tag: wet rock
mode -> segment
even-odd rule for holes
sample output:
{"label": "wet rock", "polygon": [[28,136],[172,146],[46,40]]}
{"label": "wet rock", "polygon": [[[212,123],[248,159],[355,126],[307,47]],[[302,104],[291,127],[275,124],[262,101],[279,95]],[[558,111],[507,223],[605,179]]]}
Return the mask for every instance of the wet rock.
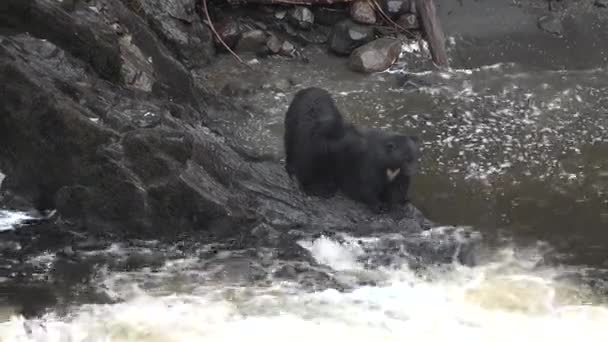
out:
{"label": "wet rock", "polygon": [[281,44],[280,54],[284,56],[290,57],[294,57],[295,55],[295,46],[291,43],[288,41],[284,41],[282,45]]}
{"label": "wet rock", "polygon": [[360,0],[353,2],[350,8],[350,13],[353,20],[360,23],[365,24],[374,24],[376,21],[376,14],[374,9],[369,1],[363,0]]}
{"label": "wet rock", "polygon": [[209,28],[202,23],[201,19],[195,11],[196,0],[174,0],[170,1],[162,0],[147,0],[138,2],[150,26],[167,42],[169,46],[183,63],[188,67],[203,66],[209,63],[215,52],[212,38],[212,34]]}
{"label": "wet rock", "polygon": [[282,47],[282,43],[281,40],[274,35],[271,35],[267,42],[266,41],[266,45],[270,53],[275,54],[279,53],[280,52]]}
{"label": "wet rock", "polygon": [[154,74],[154,67],[151,60],[147,59],[137,45],[133,44],[131,35],[124,35],[119,39],[122,55],[123,65],[122,63],[121,73],[124,83],[132,89],[138,89],[146,92],[150,92],[156,80]]}
{"label": "wet rock", "polygon": [[349,66],[354,70],[364,72],[377,72],[385,70],[393,64],[397,59],[401,51],[401,43],[399,40],[388,38],[381,38],[360,47],[353,51],[349,60]]}
{"label": "wet rock", "polygon": [[538,24],[539,28],[546,32],[553,34],[558,36],[562,34],[563,30],[562,22],[560,18],[554,15],[546,15],[548,16],[543,16],[538,19]]}
{"label": "wet rock", "polygon": [[262,241],[263,244],[272,246],[278,244],[278,240],[280,237],[280,233],[269,225],[267,224],[262,224],[252,229],[251,233],[254,237]]}
{"label": "wet rock", "polygon": [[[57,47],[82,60],[89,65],[104,79],[119,83],[121,79],[121,61],[120,48],[115,34],[111,28],[100,23],[95,13],[88,11],[86,15],[79,15],[77,20],[62,9],[59,2],[51,3],[40,3],[24,2],[17,0],[4,0],[3,9],[0,13],[0,21],[3,27],[9,27],[26,32],[34,37],[45,39],[50,39],[56,37],[71,37],[78,31],[80,39],[55,39],[54,43],[45,44],[39,53],[44,55],[53,56],[47,52]],[[31,25],[30,22],[36,22],[36,25]]]}
{"label": "wet rock", "polygon": [[[242,34],[240,26],[237,20],[226,20],[216,24],[216,30],[223,41],[227,45],[232,49],[234,49]],[[217,48],[223,51],[226,51],[226,49],[214,34],[214,42]]]}
{"label": "wet rock", "polygon": [[595,0],[594,3],[595,6],[597,7],[604,8],[608,8],[608,0]]}
{"label": "wet rock", "polygon": [[264,51],[266,48],[266,33],[261,30],[251,30],[243,34],[236,47],[236,52],[249,52],[258,53]]}
{"label": "wet rock", "polygon": [[236,47],[236,52],[248,52],[259,53],[265,50],[267,37],[265,32],[261,30],[254,30],[243,33],[243,34]]}
{"label": "wet rock", "polygon": [[329,46],[330,50],[339,55],[348,55],[356,48],[367,43],[372,41],[374,38],[374,29],[371,27],[358,24],[349,19],[346,19],[335,25],[329,37]]}
{"label": "wet rock", "polygon": [[403,27],[404,29],[413,30],[420,28],[420,27],[417,16],[414,14],[409,13],[411,14],[406,14],[400,15],[396,22],[399,26]]}
{"label": "wet rock", "polygon": [[314,22],[314,16],[312,12],[308,7],[302,6],[297,6],[289,12],[289,18],[290,22],[302,29],[310,29]]}

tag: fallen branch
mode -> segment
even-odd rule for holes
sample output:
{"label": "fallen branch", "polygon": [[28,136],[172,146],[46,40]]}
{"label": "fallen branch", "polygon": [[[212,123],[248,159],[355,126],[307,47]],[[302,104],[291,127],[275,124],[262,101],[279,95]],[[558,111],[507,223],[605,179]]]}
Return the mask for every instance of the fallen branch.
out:
{"label": "fallen branch", "polygon": [[447,54],[445,47],[445,37],[438,18],[433,0],[416,0],[416,4],[426,36],[433,61],[438,66],[442,68],[449,68],[449,64]]}
{"label": "fallen branch", "polygon": [[210,28],[219,41],[237,60],[242,64],[250,68],[252,67],[246,63],[229,47],[221,37],[215,28],[212,21],[208,11],[207,4],[207,0],[202,0],[203,8],[207,21],[207,23]]}

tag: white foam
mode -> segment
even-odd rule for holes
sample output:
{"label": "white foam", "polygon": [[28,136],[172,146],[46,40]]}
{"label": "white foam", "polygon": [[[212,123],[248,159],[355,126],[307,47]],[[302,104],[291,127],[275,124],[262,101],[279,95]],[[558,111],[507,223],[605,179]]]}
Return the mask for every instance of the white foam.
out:
{"label": "white foam", "polygon": [[361,248],[354,242],[347,242],[341,244],[329,238],[323,236],[313,241],[304,241],[298,242],[302,247],[308,249],[314,257],[319,263],[327,265],[336,270],[350,270],[361,269],[362,267],[356,260],[363,252]]}
{"label": "white foam", "polygon": [[26,220],[33,219],[33,217],[28,214],[24,212],[16,211],[0,210],[0,231],[11,230],[21,223]]}
{"label": "white foam", "polygon": [[[197,290],[172,294],[138,289],[126,302],[104,305],[83,305],[64,317],[52,313],[38,319],[26,320],[18,316],[0,324],[0,340],[4,342],[38,341],[53,342],[76,341],[255,341],[329,341],[338,339],[352,341],[442,341],[451,340],[476,342],[495,341],[557,341],[608,341],[608,308],[593,303],[593,297],[572,285],[555,280],[560,273],[557,269],[533,270],[543,245],[527,249],[504,248],[484,265],[472,268],[459,266],[435,269],[423,276],[403,267],[399,269],[381,269],[383,280],[376,286],[362,286],[346,293],[331,289],[315,292],[306,292],[278,282],[268,287],[235,287],[202,284]],[[302,243],[317,260],[339,271],[361,268],[356,260],[363,252],[360,244],[373,244],[377,238],[355,239],[341,236],[340,243],[330,237],[323,236],[315,240]],[[458,234],[462,229],[445,227],[429,234],[434,238],[452,231]],[[184,267],[166,267],[181,275]],[[179,274],[162,274],[168,281]],[[194,265],[188,260],[181,266]],[[132,287],[137,289],[137,282],[133,279]]]}

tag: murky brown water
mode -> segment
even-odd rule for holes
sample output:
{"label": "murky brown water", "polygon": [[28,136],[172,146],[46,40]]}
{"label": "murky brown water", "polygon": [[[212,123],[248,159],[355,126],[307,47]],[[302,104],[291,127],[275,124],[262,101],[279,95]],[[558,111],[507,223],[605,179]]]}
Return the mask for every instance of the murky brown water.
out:
{"label": "murky brown water", "polygon": [[[365,75],[348,71],[343,59],[327,56],[314,47],[306,51],[313,62],[308,64],[277,60],[255,64],[254,76],[249,77],[236,67],[231,76],[216,80],[218,87],[231,79],[238,79],[252,87],[275,83],[279,79],[292,79],[298,84],[284,91],[264,90],[249,98],[262,114],[241,130],[241,134],[268,152],[283,155],[281,138],[284,113],[294,93],[305,86],[320,86],[332,92],[346,117],[362,125],[378,127],[420,135],[424,142],[424,155],[419,176],[413,189],[415,202],[430,218],[440,223],[472,225],[489,236],[508,235],[523,241],[547,240],[572,262],[603,265],[608,255],[608,101],[603,97],[608,89],[608,78],[604,69],[568,71],[555,71],[523,67],[516,64],[499,64],[468,70],[455,70],[449,73],[421,72],[413,74],[414,82],[428,85],[418,90],[400,86],[399,66],[393,72]],[[227,58],[216,66],[227,71],[233,62]]]}

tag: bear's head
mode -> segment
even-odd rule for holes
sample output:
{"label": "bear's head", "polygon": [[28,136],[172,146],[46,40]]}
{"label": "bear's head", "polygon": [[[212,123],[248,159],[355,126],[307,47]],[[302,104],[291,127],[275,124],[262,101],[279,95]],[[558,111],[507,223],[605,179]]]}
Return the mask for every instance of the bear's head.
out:
{"label": "bear's head", "polygon": [[417,172],[419,153],[418,138],[415,136],[411,136],[399,134],[390,134],[384,136],[381,143],[382,147],[382,157],[388,180],[391,181],[401,173],[407,176],[412,176]]}

